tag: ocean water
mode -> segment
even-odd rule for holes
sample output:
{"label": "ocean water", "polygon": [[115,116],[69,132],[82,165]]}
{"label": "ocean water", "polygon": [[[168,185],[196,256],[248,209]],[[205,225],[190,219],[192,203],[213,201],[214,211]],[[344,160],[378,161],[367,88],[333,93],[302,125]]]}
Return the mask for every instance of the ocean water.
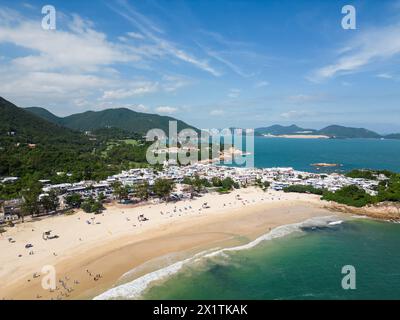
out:
{"label": "ocean water", "polygon": [[[400,299],[400,224],[357,219],[345,222],[339,225],[313,228],[308,227],[301,232],[295,232],[283,237],[261,242],[250,249],[226,252],[196,263],[189,264],[160,284],[149,287],[140,298],[147,299]],[[355,269],[356,290],[343,290],[341,283],[344,276],[341,272],[344,265],[352,265]]]}
{"label": "ocean water", "polygon": [[[164,268],[112,289],[97,297],[99,299],[261,299],[400,299],[400,224],[361,219],[352,219],[331,226],[330,222],[337,220],[333,217],[311,219],[302,223],[284,226],[278,228],[252,242],[235,248],[219,249],[213,252],[202,253]],[[343,290],[342,285],[342,267],[351,264],[355,269],[356,290]]]}
{"label": "ocean water", "polygon": [[400,172],[400,140],[358,139],[293,139],[275,138],[255,137],[254,147],[255,149],[255,166],[260,168],[267,167],[293,167],[298,170],[314,172],[317,169],[310,164],[317,163],[335,163],[343,165],[339,168],[329,169],[339,171],[348,171],[357,168],[384,169]]}

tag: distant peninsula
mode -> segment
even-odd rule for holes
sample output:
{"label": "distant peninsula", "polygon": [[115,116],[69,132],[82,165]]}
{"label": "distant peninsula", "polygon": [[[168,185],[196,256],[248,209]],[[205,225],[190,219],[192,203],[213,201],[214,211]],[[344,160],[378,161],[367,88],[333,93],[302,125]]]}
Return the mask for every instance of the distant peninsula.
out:
{"label": "distant peninsula", "polygon": [[255,134],[259,136],[288,138],[304,138],[325,139],[327,138],[334,139],[365,138],[370,139],[400,139],[400,133],[389,134],[387,135],[382,135],[370,130],[363,128],[356,128],[337,125],[331,125],[319,130],[314,129],[302,128],[296,125],[285,126],[279,125],[274,125],[267,127],[255,128]]}

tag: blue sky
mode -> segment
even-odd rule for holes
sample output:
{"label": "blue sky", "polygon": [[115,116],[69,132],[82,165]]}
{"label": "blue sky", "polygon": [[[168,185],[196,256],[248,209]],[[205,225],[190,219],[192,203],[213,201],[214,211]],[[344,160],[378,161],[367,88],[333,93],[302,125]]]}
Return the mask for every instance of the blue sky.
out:
{"label": "blue sky", "polygon": [[[90,110],[125,107],[138,111],[170,115],[202,128],[237,126],[250,128],[275,124],[298,124],[306,127],[319,128],[329,124],[363,126],[383,133],[400,131],[400,1],[256,1],[190,0],[184,1],[165,0],[75,1],[23,2],[3,0],[0,5],[0,95],[23,107],[42,106],[60,116]],[[51,4],[57,9],[57,29],[48,31],[41,28],[41,9],[44,4]],[[357,30],[345,30],[341,27],[342,7],[347,4],[354,5],[357,15]]]}

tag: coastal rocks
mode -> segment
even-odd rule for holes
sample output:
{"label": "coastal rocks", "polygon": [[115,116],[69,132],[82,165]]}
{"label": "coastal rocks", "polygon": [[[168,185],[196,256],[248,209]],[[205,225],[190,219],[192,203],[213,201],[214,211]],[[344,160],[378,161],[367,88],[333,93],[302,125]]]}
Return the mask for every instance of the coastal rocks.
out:
{"label": "coastal rocks", "polygon": [[395,222],[396,221],[400,221],[400,204],[392,202],[383,202],[378,204],[366,206],[361,208],[353,207],[341,204],[331,202],[323,207],[333,211],[339,212],[348,213],[370,217],[371,218]]}

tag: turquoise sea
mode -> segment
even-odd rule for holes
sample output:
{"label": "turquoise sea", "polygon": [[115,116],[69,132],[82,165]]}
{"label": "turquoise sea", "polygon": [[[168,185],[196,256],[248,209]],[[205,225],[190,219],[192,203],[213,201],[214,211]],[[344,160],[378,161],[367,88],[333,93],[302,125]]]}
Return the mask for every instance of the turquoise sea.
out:
{"label": "turquoise sea", "polygon": [[400,172],[400,140],[358,139],[293,139],[275,138],[255,137],[254,145],[255,151],[255,166],[260,168],[265,167],[293,167],[298,170],[313,172],[317,169],[310,164],[317,163],[332,163],[341,164],[342,166],[332,170],[337,170],[346,171],[358,168],[385,169]]}
{"label": "turquoise sea", "polygon": [[[327,221],[308,221],[300,225],[283,226],[267,234],[254,242],[231,251],[222,251],[210,256],[205,255],[179,262],[108,291],[101,296],[102,299],[273,299],[400,299],[400,224],[364,219],[352,218],[340,224],[331,224]],[[339,163],[343,165],[338,169],[345,171],[357,168],[387,169],[400,172],[400,140],[370,140],[364,139],[342,140],[301,140],[255,137],[255,163],[257,167],[291,166],[299,170],[311,171],[316,169],[309,164],[320,162]],[[345,275],[341,273],[342,267],[348,265],[355,266],[356,290],[343,290],[341,283]]]}
{"label": "turquoise sea", "polygon": [[[189,265],[163,283],[152,287],[143,295],[144,299],[400,299],[400,224],[356,219],[336,226],[315,228],[293,233],[284,237],[262,242],[253,248],[246,250],[235,251],[209,259],[205,262]],[[343,290],[341,283],[344,276],[341,272],[344,265],[352,265],[355,269],[356,290]]]}

